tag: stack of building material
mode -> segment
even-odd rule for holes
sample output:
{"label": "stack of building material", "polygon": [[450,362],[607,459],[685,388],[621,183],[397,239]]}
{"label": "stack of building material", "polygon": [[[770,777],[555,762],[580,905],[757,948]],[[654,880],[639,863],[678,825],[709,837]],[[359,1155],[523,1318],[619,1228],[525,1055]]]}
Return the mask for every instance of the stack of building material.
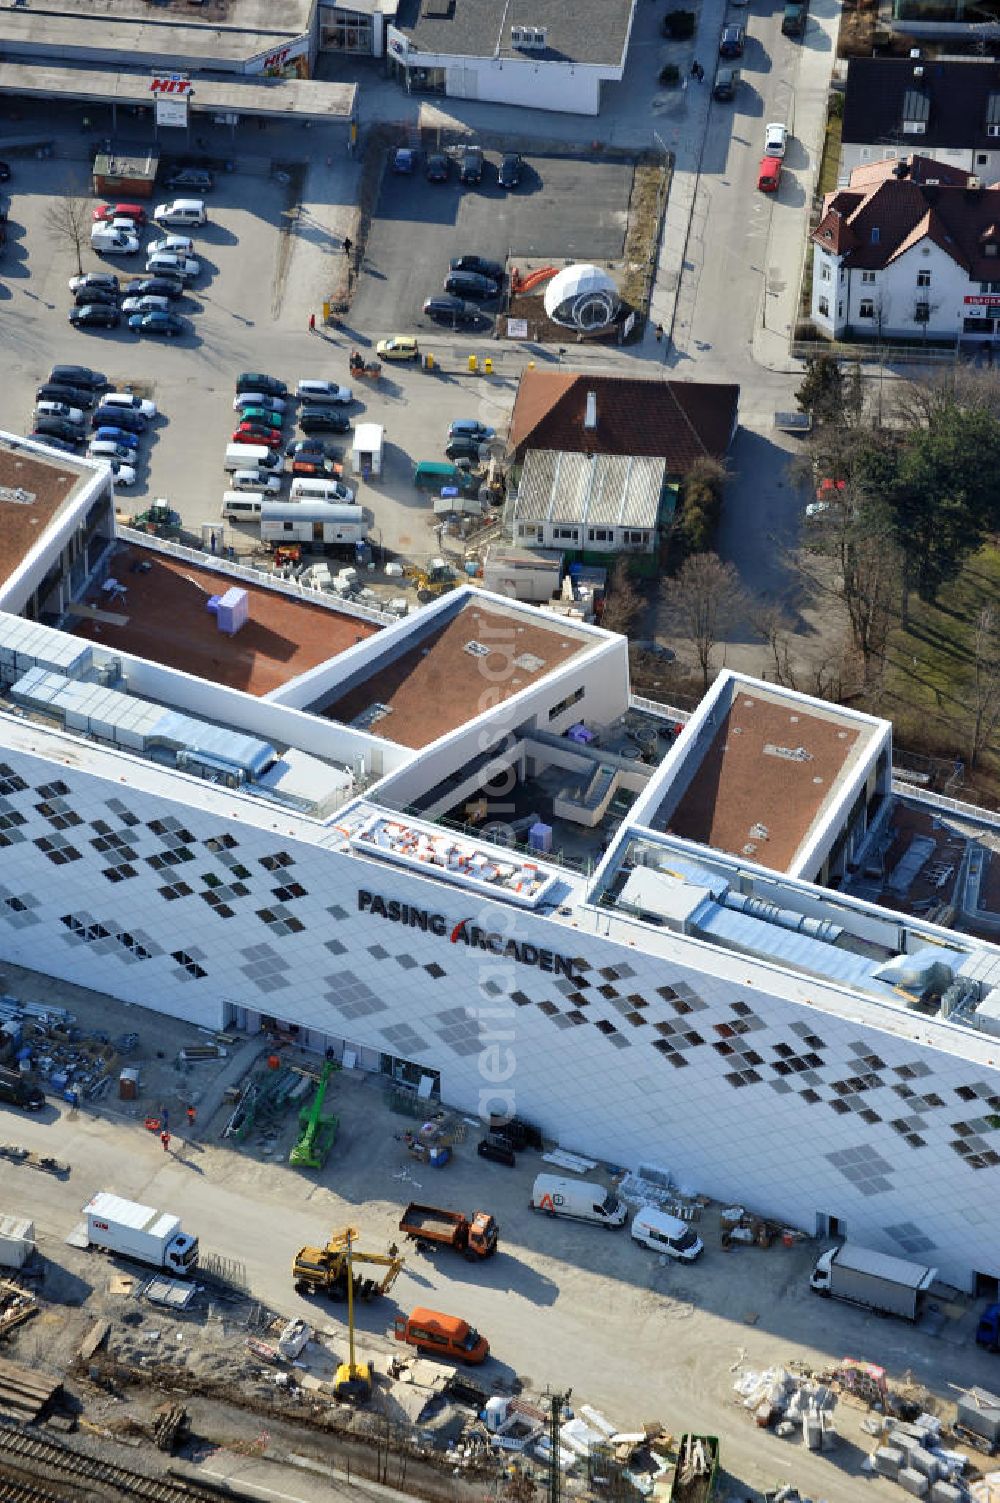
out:
{"label": "stack of building material", "polygon": [[18,1326],[38,1313],[38,1305],[34,1296],[16,1284],[4,1279],[0,1279],[0,1337],[5,1336]]}
{"label": "stack of building material", "polygon": [[774,1424],[779,1435],[790,1436],[800,1432],[809,1448],[815,1450],[829,1450],[837,1443],[832,1414],[836,1396],[829,1386],[789,1372],[781,1367],[761,1372],[751,1371],[742,1374],[733,1386],[745,1408],[753,1412],[758,1428],[768,1428]]}
{"label": "stack of building material", "polygon": [[60,1380],[11,1362],[0,1359],[0,1418],[29,1423],[37,1420],[56,1400],[60,1394],[62,1386]]}
{"label": "stack of building material", "polygon": [[190,1430],[190,1420],[187,1412],[182,1405],[174,1403],[165,1403],[155,1411],[152,1423],[153,1438],[158,1450],[168,1453],[172,1452],[184,1441]]}

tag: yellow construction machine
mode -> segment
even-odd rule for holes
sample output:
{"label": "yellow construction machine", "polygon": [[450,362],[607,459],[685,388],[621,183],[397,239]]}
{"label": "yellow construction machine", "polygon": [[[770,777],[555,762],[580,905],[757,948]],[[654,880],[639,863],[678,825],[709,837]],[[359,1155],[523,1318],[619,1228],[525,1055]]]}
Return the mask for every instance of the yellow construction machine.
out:
{"label": "yellow construction machine", "polygon": [[418,601],[423,604],[455,588],[459,582],[459,577],[455,570],[445,560],[438,558],[431,560],[426,570],[417,565],[408,565],[404,567],[404,576],[415,585]]}
{"label": "yellow construction machine", "polygon": [[[295,1291],[302,1295],[323,1293],[336,1302],[346,1298],[368,1300],[388,1293],[402,1269],[405,1261],[393,1243],[386,1254],[352,1250],[359,1233],[357,1229],[349,1227],[331,1234],[325,1247],[302,1247],[295,1257],[292,1270]],[[359,1264],[383,1270],[380,1275],[360,1273],[356,1269]]]}
{"label": "yellow construction machine", "polygon": [[[354,1320],[354,1298],[355,1278],[353,1272],[352,1242],[357,1233],[353,1228],[348,1228],[343,1235],[345,1240],[344,1251],[348,1304],[349,1348],[349,1362],[338,1366],[333,1383],[335,1397],[339,1400],[364,1404],[370,1400],[372,1392],[372,1369],[370,1363],[360,1363],[356,1362]],[[399,1268],[391,1276],[394,1280]],[[388,1273],[385,1281],[391,1281]]]}

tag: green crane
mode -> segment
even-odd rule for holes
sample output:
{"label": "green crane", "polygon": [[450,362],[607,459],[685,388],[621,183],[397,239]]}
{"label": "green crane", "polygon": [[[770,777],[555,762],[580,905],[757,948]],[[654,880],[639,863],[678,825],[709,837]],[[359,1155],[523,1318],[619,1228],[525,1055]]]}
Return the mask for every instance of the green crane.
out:
{"label": "green crane", "polygon": [[302,1107],[299,1120],[300,1134],[290,1153],[290,1162],[293,1166],[314,1169],[322,1168],[337,1136],[339,1121],[335,1115],[324,1116],[322,1111],[328,1081],[336,1066],[333,1061],[327,1060],[322,1067],[311,1105]]}

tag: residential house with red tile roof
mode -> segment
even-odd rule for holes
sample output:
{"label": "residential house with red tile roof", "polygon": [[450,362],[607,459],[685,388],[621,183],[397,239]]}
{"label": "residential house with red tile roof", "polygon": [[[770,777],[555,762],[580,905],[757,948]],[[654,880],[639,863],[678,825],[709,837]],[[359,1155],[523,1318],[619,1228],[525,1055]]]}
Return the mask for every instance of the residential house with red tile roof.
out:
{"label": "residential house with red tile roof", "polygon": [[812,323],[829,338],[857,337],[987,341],[993,337],[1000,318],[1000,187],[984,187],[977,177],[918,155],[895,163],[887,161],[854,169],[847,186],[826,196],[819,224],[812,234],[813,254]]}

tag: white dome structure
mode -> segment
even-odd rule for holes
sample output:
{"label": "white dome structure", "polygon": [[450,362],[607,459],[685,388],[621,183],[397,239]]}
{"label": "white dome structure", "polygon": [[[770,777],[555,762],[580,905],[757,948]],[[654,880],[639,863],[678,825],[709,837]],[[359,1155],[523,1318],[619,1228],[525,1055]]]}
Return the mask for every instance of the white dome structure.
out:
{"label": "white dome structure", "polygon": [[594,265],[579,264],[566,267],[552,279],[544,294],[545,313],[552,321],[569,328],[584,332],[596,331],[608,327],[616,318],[620,301],[613,279],[604,271]]}

